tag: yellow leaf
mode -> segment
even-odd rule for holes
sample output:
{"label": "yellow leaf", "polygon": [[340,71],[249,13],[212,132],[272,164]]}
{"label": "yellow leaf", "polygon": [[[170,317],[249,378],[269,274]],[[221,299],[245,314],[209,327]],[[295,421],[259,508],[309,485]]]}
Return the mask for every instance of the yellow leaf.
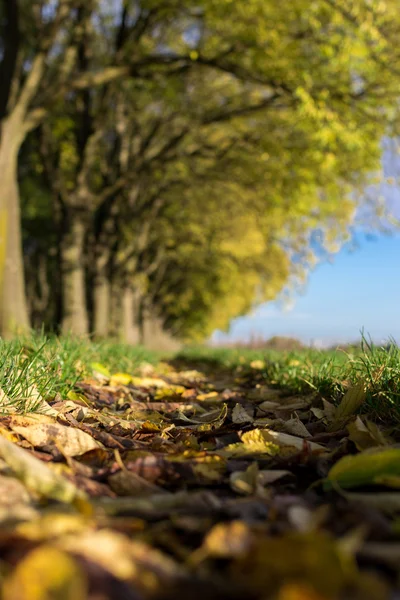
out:
{"label": "yellow leaf", "polygon": [[72,535],[63,537],[57,541],[57,546],[62,549],[85,556],[91,561],[97,562],[104,568],[118,578],[153,586],[157,580],[166,581],[180,575],[181,571],[178,565],[166,555],[145,543],[138,541],[131,541],[127,536],[109,529],[103,529],[98,531],[90,531],[84,532],[80,535]]}
{"label": "yellow leaf", "polygon": [[322,596],[316,592],[310,587],[306,585],[300,584],[285,584],[281,589],[277,598],[277,600],[326,600],[326,596]]}
{"label": "yellow leaf", "polygon": [[156,400],[161,400],[170,396],[179,396],[187,389],[181,386],[171,385],[168,387],[162,387],[156,390],[155,396],[154,396]]}
{"label": "yellow leaf", "polygon": [[281,446],[289,447],[293,448],[297,451],[301,451],[308,448],[309,450],[319,452],[325,451],[325,448],[321,445],[313,442],[309,442],[302,438],[292,435],[280,432],[277,432],[271,429],[257,429],[244,433],[241,440],[246,444],[252,444],[257,443],[261,445],[262,443],[266,444],[271,443]]}
{"label": "yellow leaf", "polygon": [[291,533],[275,537],[261,536],[244,556],[240,556],[232,562],[230,576],[240,584],[246,583],[255,594],[262,597],[265,589],[272,598],[281,588],[282,584],[291,582],[309,587],[317,594],[325,595],[329,598],[339,598],[355,574],[355,567],[351,556],[346,555],[335,540],[323,533],[314,531],[309,533]]}
{"label": "yellow leaf", "polygon": [[128,374],[124,373],[115,373],[117,374],[113,374],[110,380],[110,385],[112,386],[125,385],[129,385],[132,381],[132,376]]}
{"label": "yellow leaf", "polygon": [[159,378],[151,377],[131,377],[131,384],[136,387],[151,388],[151,387],[158,388],[165,388],[169,385],[163,380]]}
{"label": "yellow leaf", "polygon": [[199,394],[196,399],[196,400],[201,401],[215,400],[219,400],[219,397],[217,392],[215,391],[207,393],[201,394]]}
{"label": "yellow leaf", "polygon": [[11,575],[6,581],[3,588],[3,600],[87,600],[87,585],[83,572],[72,557],[54,547],[48,546],[42,546],[29,553],[19,564]]}
{"label": "yellow leaf", "polygon": [[255,360],[249,363],[251,368],[256,370],[260,370],[264,369],[266,365],[264,361],[262,360]]}
{"label": "yellow leaf", "polygon": [[222,477],[221,470],[214,468],[212,464],[203,463],[199,463],[193,465],[192,469],[194,474],[201,479],[205,480],[207,482],[217,482],[221,481]]}
{"label": "yellow leaf", "polygon": [[364,402],[366,398],[366,385],[365,381],[360,381],[358,384],[352,387],[347,391],[335,412],[333,420],[330,427],[330,431],[334,431],[339,429],[345,425],[348,419],[354,415]]}
{"label": "yellow leaf", "polygon": [[384,481],[390,481],[390,477],[396,476],[400,476],[400,449],[396,448],[386,448],[388,449],[371,450],[352,456],[346,456],[341,459],[332,467],[324,484],[325,488],[330,489],[336,485],[343,489],[367,485],[378,485]]}
{"label": "yellow leaf", "polygon": [[93,371],[93,375],[100,380],[108,380],[111,376],[109,369],[102,364],[101,363],[93,362],[95,363],[91,363],[91,366]]}
{"label": "yellow leaf", "polygon": [[35,447],[41,447],[54,446],[59,449],[62,454],[69,457],[78,456],[94,449],[103,448],[103,445],[85,432],[73,427],[64,426],[58,423],[41,423],[24,427],[12,425],[12,429],[31,443]]}
{"label": "yellow leaf", "polygon": [[275,455],[279,453],[279,446],[263,437],[263,435],[260,429],[256,429],[245,433],[242,437],[242,442],[228,445],[227,447],[217,452],[223,456],[241,456],[257,454]]}
{"label": "yellow leaf", "polygon": [[[223,424],[226,418],[228,413],[228,409],[227,404],[224,403],[220,411],[217,411],[216,415],[212,417],[211,421],[198,425],[197,430],[200,431],[207,431],[218,430]],[[213,414],[216,411],[212,411]]]}
{"label": "yellow leaf", "polygon": [[31,522],[25,522],[17,525],[16,530],[18,534],[27,539],[37,541],[44,541],[70,534],[80,534],[91,522],[81,514],[57,513],[53,511]]}
{"label": "yellow leaf", "polygon": [[57,474],[44,463],[25,450],[12,443],[0,435],[0,455],[15,474],[29,489],[36,492],[41,496],[67,503],[77,503],[83,506],[87,502],[86,495],[73,484],[62,476]]}
{"label": "yellow leaf", "polygon": [[215,525],[207,535],[203,543],[203,548],[208,555],[212,556],[229,558],[227,557],[239,556],[249,551],[253,541],[253,536],[248,526],[242,521],[233,521],[227,524],[223,523]]}

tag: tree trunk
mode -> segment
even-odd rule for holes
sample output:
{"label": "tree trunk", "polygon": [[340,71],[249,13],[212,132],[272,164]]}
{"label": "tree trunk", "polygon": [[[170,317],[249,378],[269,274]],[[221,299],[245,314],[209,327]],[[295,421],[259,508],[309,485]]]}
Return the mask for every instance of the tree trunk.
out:
{"label": "tree trunk", "polygon": [[1,183],[0,194],[0,336],[5,337],[10,337],[15,334],[29,330],[29,321],[25,291],[19,196],[17,172],[18,156],[24,137],[23,123],[14,117],[10,117],[0,122],[0,179]]}
{"label": "tree trunk", "polygon": [[169,332],[165,330],[162,318],[158,315],[156,310],[150,304],[144,304],[142,311],[142,319],[141,342],[147,348],[151,350],[174,351],[178,351],[181,347],[181,343],[172,336]]}
{"label": "tree trunk", "polygon": [[109,336],[115,339],[119,339],[122,325],[123,321],[123,305],[122,301],[123,291],[121,285],[119,281],[114,280],[111,285],[110,304],[109,327]]}
{"label": "tree trunk", "polygon": [[111,287],[107,272],[107,257],[105,252],[103,255],[98,257],[96,261],[96,270],[94,278],[93,301],[93,333],[98,338],[104,338],[109,335],[110,327],[110,305]]}
{"label": "tree trunk", "polygon": [[122,315],[121,340],[129,344],[136,345],[139,343],[140,336],[139,327],[139,298],[138,293],[135,293],[131,286],[128,285],[124,288],[122,300]]}
{"label": "tree trunk", "polygon": [[77,211],[72,210],[69,216],[68,229],[63,241],[61,250],[62,258],[62,290],[63,309],[62,332],[80,336],[84,336],[88,334],[89,327],[86,300],[85,270],[84,259],[84,246],[86,230],[85,222],[83,216]]}

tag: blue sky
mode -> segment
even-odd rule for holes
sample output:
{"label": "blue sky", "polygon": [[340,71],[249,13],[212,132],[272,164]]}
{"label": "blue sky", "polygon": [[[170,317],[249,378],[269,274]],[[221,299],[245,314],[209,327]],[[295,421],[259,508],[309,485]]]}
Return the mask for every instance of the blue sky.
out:
{"label": "blue sky", "polygon": [[284,311],[279,303],[273,302],[262,305],[250,315],[233,321],[228,335],[219,333],[214,334],[214,339],[219,341],[247,340],[250,336],[268,338],[274,335],[293,336],[305,342],[322,346],[359,339],[362,327],[378,343],[392,336],[400,343],[400,232],[389,236],[378,234],[372,236],[357,234],[358,248],[353,250],[351,246],[344,247],[333,259],[332,263],[327,262],[319,265],[310,275],[308,284],[302,295],[294,296],[294,307],[289,311]]}
{"label": "blue sky", "polygon": [[[359,341],[361,329],[377,343],[393,338],[400,344],[400,228],[394,228],[386,221],[386,228],[394,232],[390,235],[377,232],[372,235],[356,230],[354,239],[328,262],[320,263],[310,275],[303,293],[293,297],[293,308],[286,312],[278,302],[263,304],[247,316],[233,320],[229,333],[215,332],[212,338],[216,342],[247,340],[253,337],[267,339],[275,335],[280,335],[296,337],[306,343],[323,347],[342,342]],[[385,206],[385,213],[400,222],[400,141],[386,138],[382,142],[382,174],[381,183],[367,188],[364,194],[364,203],[360,204],[359,215],[365,226],[371,231],[371,223],[368,227],[368,198],[375,204],[377,198],[381,198]]]}

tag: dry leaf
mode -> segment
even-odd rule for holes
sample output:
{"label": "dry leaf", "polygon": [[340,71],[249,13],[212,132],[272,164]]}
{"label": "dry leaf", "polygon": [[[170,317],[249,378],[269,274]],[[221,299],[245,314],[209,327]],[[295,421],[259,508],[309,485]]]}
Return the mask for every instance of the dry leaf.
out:
{"label": "dry leaf", "polygon": [[297,436],[302,438],[306,438],[310,437],[310,433],[302,422],[298,417],[295,417],[285,422],[284,427],[285,427],[285,431],[289,433]]}
{"label": "dry leaf", "polygon": [[251,549],[253,542],[253,536],[248,526],[243,521],[233,521],[226,524],[222,523],[214,526],[204,540],[202,549],[207,555],[217,557],[236,557],[245,554]]}
{"label": "dry leaf", "polygon": [[400,448],[389,448],[377,450],[369,450],[354,456],[350,455],[342,458],[332,467],[324,484],[326,489],[329,489],[336,486],[344,489],[367,485],[385,485],[385,480],[390,487],[390,477],[400,478]]}
{"label": "dry leaf", "polygon": [[259,486],[258,483],[259,470],[256,462],[254,462],[244,471],[240,471],[234,472],[230,474],[230,484],[233,490],[240,494],[249,495],[256,493]]}
{"label": "dry leaf", "polygon": [[96,531],[88,531],[81,534],[61,537],[56,543],[60,549],[86,556],[89,560],[94,561],[118,578],[139,583],[145,587],[149,585],[153,586],[157,579],[161,584],[181,575],[180,567],[170,557],[140,541],[132,541],[123,534],[107,529]]}
{"label": "dry leaf", "polygon": [[86,600],[88,596],[86,579],[81,569],[72,557],[52,546],[41,546],[31,552],[19,563],[14,571],[4,583],[2,596],[4,600]]}
{"label": "dry leaf", "polygon": [[48,466],[36,458],[30,453],[4,438],[4,436],[0,434],[0,455],[15,474],[29,489],[44,497],[60,501],[66,503],[87,503],[87,498],[85,494],[76,488],[74,484],[55,472]]}
{"label": "dry leaf", "polygon": [[342,428],[347,423],[348,419],[354,415],[364,402],[366,398],[366,381],[360,381],[359,383],[347,390],[341,402],[337,408],[334,415],[333,420],[330,426],[330,431],[335,431]]}
{"label": "dry leaf", "polygon": [[266,589],[271,598],[279,591],[284,582],[308,586],[318,594],[325,595],[330,599],[342,597],[341,592],[345,591],[355,575],[354,559],[341,551],[339,546],[334,539],[323,533],[313,531],[309,533],[294,533],[284,534],[277,537],[259,536],[245,555],[240,556],[232,562],[230,573],[233,582],[237,581],[239,585],[244,585],[259,597],[263,597]]}
{"label": "dry leaf", "polygon": [[301,451],[307,448],[313,452],[321,452],[326,450],[322,445],[312,442],[308,442],[302,438],[288,434],[274,431],[270,429],[261,429],[259,430],[254,430],[242,435],[242,442],[249,437],[258,436],[267,443],[269,442],[281,446],[294,447],[297,451]]}
{"label": "dry leaf", "polygon": [[237,424],[248,423],[252,423],[254,419],[253,419],[242,405],[238,403],[237,402],[232,412],[232,419],[233,423]]}
{"label": "dry leaf", "polygon": [[357,449],[361,451],[370,448],[380,446],[388,446],[389,444],[383,433],[376,424],[365,419],[363,420],[359,416],[351,423],[346,427],[349,433],[349,439],[355,443]]}
{"label": "dry leaf", "polygon": [[12,425],[12,429],[17,433],[26,439],[35,447],[42,447],[55,446],[63,455],[71,457],[78,456],[95,449],[104,448],[102,444],[80,429],[65,426],[58,423],[41,423],[24,427]]}

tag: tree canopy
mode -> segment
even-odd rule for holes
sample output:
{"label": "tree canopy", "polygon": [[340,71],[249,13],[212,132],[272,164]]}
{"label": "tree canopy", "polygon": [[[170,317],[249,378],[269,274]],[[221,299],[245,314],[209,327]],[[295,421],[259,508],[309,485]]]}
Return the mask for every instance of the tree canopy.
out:
{"label": "tree canopy", "polygon": [[[17,156],[24,229],[26,279],[31,319],[80,334],[121,335],[136,341],[142,337],[146,313],[175,335],[185,339],[205,337],[216,327],[226,327],[230,319],[248,310],[254,302],[272,299],[287,286],[301,284],[322,249],[333,253],[349,235],[349,230],[369,179],[379,170],[382,138],[397,133],[398,57],[395,41],[400,25],[396,2],[330,0],[273,2],[268,0],[253,0],[245,4],[226,0],[172,2],[120,0],[113,3],[72,0],[22,2],[15,0],[1,7],[0,171],[4,176],[0,229],[5,232],[0,258],[3,334],[14,325],[26,325],[25,290],[20,253],[20,209],[16,184]],[[18,301],[12,303],[8,291],[13,284]]]}

